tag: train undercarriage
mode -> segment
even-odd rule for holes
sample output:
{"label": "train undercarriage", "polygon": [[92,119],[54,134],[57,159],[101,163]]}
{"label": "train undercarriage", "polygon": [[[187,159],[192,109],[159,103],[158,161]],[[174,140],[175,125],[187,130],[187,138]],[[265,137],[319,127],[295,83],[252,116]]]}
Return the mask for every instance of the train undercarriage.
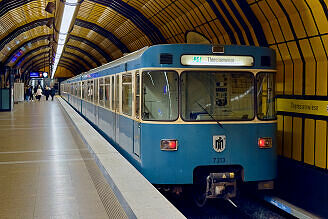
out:
{"label": "train undercarriage", "polygon": [[237,165],[233,166],[203,166],[195,168],[194,173],[194,183],[191,185],[155,185],[161,191],[169,192],[173,193],[178,196],[184,194],[191,195],[197,207],[204,207],[208,199],[224,199],[228,201],[237,208],[237,206],[234,201],[234,199],[238,198],[239,190],[243,187],[251,188],[255,191],[260,190],[273,190],[273,181],[264,181],[249,183],[245,183],[243,180],[243,167]]}

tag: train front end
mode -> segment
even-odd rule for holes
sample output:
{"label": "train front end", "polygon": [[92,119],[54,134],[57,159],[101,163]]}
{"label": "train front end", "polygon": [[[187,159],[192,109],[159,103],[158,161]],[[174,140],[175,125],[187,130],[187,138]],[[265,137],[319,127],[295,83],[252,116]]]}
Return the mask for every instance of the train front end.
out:
{"label": "train front end", "polygon": [[[142,72],[142,91],[141,116],[143,121],[140,125],[141,146],[141,171],[150,182],[157,185],[193,185],[194,191],[198,193],[199,203],[210,198],[232,198],[236,196],[237,187],[242,183],[254,183],[258,189],[273,189],[273,181],[276,176],[276,145],[275,84],[275,61],[271,62],[269,67],[263,60],[274,57],[274,54],[267,55],[256,54],[242,55],[238,56],[229,54],[219,55],[195,55],[181,56],[181,64],[193,67],[164,70],[148,70]],[[274,53],[270,50],[266,49],[266,53]],[[215,68],[211,65],[223,65]]]}

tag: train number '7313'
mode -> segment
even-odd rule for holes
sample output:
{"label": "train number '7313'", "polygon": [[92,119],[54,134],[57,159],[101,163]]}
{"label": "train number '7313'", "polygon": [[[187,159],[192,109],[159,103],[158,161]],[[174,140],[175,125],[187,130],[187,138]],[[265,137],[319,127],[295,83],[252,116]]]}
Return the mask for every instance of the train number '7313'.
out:
{"label": "train number '7313'", "polygon": [[220,158],[214,157],[213,159],[213,163],[217,164],[221,163],[225,163],[225,158]]}

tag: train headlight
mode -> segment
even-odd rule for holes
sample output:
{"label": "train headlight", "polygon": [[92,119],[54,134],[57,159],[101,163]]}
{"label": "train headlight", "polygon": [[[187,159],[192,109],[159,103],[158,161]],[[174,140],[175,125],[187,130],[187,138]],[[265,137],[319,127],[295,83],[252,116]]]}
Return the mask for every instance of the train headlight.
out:
{"label": "train headlight", "polygon": [[261,148],[272,148],[272,138],[270,137],[262,137],[258,139],[258,146]]}
{"label": "train headlight", "polygon": [[168,151],[176,151],[178,147],[178,141],[174,139],[163,139],[165,140],[161,140],[160,145],[161,150]]}

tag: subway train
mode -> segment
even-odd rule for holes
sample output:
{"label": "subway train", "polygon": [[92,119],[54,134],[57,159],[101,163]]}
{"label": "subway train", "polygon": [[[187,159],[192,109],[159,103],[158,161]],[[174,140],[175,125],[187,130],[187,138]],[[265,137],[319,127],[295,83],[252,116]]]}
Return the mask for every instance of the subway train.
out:
{"label": "subway train", "polygon": [[124,56],[116,60],[69,79],[61,83],[61,96],[82,115],[130,162],[155,186],[178,192],[185,188],[192,192],[197,204],[201,207],[208,199],[221,198],[229,199],[235,197],[240,186],[246,184],[251,184],[260,190],[273,188],[273,181],[276,176],[276,141],[275,86],[276,63],[274,50],[262,47],[229,45],[175,44],[149,46]]}

